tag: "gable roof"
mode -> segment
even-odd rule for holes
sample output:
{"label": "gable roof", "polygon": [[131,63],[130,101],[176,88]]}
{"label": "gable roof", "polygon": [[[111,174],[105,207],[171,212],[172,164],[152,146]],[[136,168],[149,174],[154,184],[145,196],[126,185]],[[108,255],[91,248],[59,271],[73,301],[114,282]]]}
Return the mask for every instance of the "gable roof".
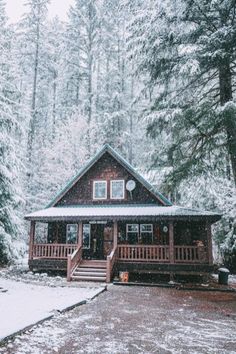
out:
{"label": "gable roof", "polygon": [[125,159],[108,144],[105,144],[78,172],[66,185],[54,198],[47,206],[46,208],[53,207],[79,180],[105,153],[108,153],[117,161],[137,180],[155,197],[165,206],[170,206],[173,204],[160,193],[156,191],[154,187],[139,174]]}

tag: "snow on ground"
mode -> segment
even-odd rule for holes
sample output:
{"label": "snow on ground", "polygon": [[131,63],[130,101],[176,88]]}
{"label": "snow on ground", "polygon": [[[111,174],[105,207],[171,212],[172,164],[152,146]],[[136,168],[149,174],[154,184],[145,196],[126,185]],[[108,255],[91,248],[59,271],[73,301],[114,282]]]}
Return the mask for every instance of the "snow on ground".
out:
{"label": "snow on ground", "polygon": [[229,275],[229,279],[228,277],[229,281],[229,284],[236,284],[236,275],[235,274],[233,275]]}
{"label": "snow on ground", "polygon": [[0,269],[0,279],[3,278],[12,280],[19,281],[29,284],[39,285],[43,285],[51,287],[80,287],[78,288],[84,287],[86,288],[92,285],[94,287],[100,287],[102,283],[97,283],[85,282],[81,283],[77,282],[67,282],[65,274],[64,276],[55,275],[50,275],[46,273],[34,273],[28,270],[28,265],[26,266],[19,265],[17,266]]}
{"label": "snow on ground", "polygon": [[0,353],[9,354],[87,354],[101,353],[106,354],[136,353],[145,354],[149,353],[174,354],[235,354],[236,342],[235,334],[236,328],[236,293],[229,293],[190,291],[150,287],[119,286],[109,285],[108,290],[85,306],[78,307],[64,314],[59,314],[50,321],[45,322],[41,325],[37,326],[27,333],[16,337],[14,341],[7,343],[0,349]]}
{"label": "snow on ground", "polygon": [[81,301],[90,299],[104,289],[104,286],[93,286],[93,284],[88,285],[84,284],[80,287],[78,283],[76,287],[56,286],[47,286],[39,284],[26,283],[9,279],[0,278],[0,340],[14,333],[51,315],[56,311],[60,311]]}

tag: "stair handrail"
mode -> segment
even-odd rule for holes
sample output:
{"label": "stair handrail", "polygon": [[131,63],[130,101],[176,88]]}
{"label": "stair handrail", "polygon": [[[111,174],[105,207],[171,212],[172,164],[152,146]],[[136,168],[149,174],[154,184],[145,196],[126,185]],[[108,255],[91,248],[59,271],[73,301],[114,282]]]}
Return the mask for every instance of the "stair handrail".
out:
{"label": "stair handrail", "polygon": [[108,284],[111,280],[112,274],[113,274],[113,270],[117,257],[117,252],[118,248],[116,244],[112,250],[111,252],[107,257],[107,262],[106,277],[106,281]]}
{"label": "stair handrail", "polygon": [[80,245],[73,253],[68,255],[67,260],[67,281],[71,281],[71,277],[77,265],[81,262],[82,258],[82,245]]}

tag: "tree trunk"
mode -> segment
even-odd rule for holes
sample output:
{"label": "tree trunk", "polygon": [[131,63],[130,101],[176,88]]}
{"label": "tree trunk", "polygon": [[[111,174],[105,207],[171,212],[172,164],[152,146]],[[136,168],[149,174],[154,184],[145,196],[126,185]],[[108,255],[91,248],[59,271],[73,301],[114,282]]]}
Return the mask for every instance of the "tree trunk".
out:
{"label": "tree trunk", "polygon": [[88,43],[88,129],[87,133],[88,145],[88,152],[90,156],[91,154],[91,144],[90,127],[92,119],[92,105],[93,101],[92,94],[92,76],[93,56],[92,50],[93,48],[93,38],[92,40],[93,32],[93,26],[92,5],[90,1],[89,6],[89,22]]}
{"label": "tree trunk", "polygon": [[56,124],[56,103],[57,87],[57,74],[56,70],[54,70],[53,75],[53,113],[52,111],[53,115],[53,123],[52,136],[53,140],[55,138]]}
{"label": "tree trunk", "polygon": [[31,116],[29,128],[28,141],[28,148],[29,164],[29,168],[31,168],[32,154],[33,144],[34,140],[36,115],[36,105],[37,85],[38,70],[39,52],[39,23],[37,23],[36,43],[35,54],[34,67],[33,88],[32,96],[31,111]]}
{"label": "tree trunk", "polygon": [[133,108],[134,90],[134,78],[133,74],[134,66],[134,62],[132,59],[132,65],[131,82],[131,91],[130,95],[131,103],[130,111],[129,124],[129,131],[130,135],[129,144],[129,163],[132,164],[133,164]]}
{"label": "tree trunk", "polygon": [[76,107],[80,106],[79,105],[80,91],[80,74],[78,71],[76,79]]}
{"label": "tree trunk", "polygon": [[[230,159],[232,171],[235,185],[236,185],[236,113],[234,109],[225,109],[224,116],[224,125],[227,136],[227,143],[228,151]],[[228,102],[232,102],[233,97],[232,92],[232,75],[230,67],[230,63],[229,59],[225,59],[219,69],[220,96],[220,102],[222,107]]]}

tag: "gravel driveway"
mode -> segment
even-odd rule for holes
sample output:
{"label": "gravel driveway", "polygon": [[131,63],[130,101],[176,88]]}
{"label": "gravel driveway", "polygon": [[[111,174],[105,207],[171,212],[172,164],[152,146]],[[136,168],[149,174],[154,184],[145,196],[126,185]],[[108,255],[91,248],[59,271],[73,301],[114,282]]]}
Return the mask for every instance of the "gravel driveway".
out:
{"label": "gravel driveway", "polygon": [[202,353],[236,353],[236,293],[205,292],[193,291],[180,291],[173,289],[142,287],[127,287],[110,285],[108,290],[92,301],[65,314],[58,315],[52,320],[37,327],[26,334],[19,336],[12,342],[0,349],[2,353],[16,354],[85,353],[111,354],[138,353]]}

